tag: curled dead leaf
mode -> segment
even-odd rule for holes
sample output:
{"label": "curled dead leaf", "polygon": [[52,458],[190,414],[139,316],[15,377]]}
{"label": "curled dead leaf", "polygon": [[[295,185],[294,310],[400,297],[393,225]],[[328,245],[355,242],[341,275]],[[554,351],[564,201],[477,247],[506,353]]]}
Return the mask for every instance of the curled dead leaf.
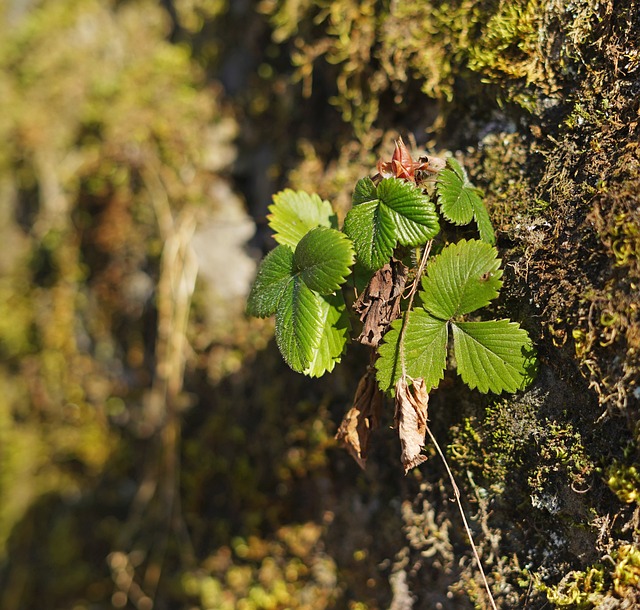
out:
{"label": "curled dead leaf", "polygon": [[400,261],[393,259],[391,261],[375,272],[366,288],[353,305],[354,311],[359,315],[363,325],[363,329],[357,340],[361,343],[376,348],[379,344],[388,327],[400,314],[400,307],[401,297],[406,283],[408,268]]}
{"label": "curled dead leaf", "polygon": [[374,368],[370,367],[360,380],[354,399],[353,405],[344,417],[336,435],[336,439],[342,442],[361,468],[365,468],[372,431],[379,426],[379,417],[383,401],[383,396],[377,385]]}
{"label": "curled dead leaf", "polygon": [[420,452],[425,444],[425,438],[428,416],[428,403],[429,397],[424,380],[421,378],[413,380],[411,387],[404,376],[398,380],[395,389],[395,408],[394,423],[399,434],[401,446],[401,459],[404,469],[405,475],[413,468],[427,460],[427,456]]}

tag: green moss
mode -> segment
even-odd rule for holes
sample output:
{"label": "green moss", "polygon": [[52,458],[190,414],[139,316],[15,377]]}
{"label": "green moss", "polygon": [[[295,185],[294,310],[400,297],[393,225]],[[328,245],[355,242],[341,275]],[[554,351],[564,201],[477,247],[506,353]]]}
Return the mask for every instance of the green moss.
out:
{"label": "green moss", "polygon": [[558,585],[550,586],[545,584],[538,578],[534,577],[535,586],[545,593],[550,603],[559,608],[569,608],[577,610],[587,610],[598,607],[608,607],[607,604],[636,603],[638,599],[637,595],[640,582],[640,551],[636,545],[624,544],[613,552],[606,562],[599,563],[591,566],[582,571],[573,571],[567,574]]}
{"label": "green moss", "polygon": [[547,586],[538,581],[536,585],[538,589],[545,592],[550,603],[559,608],[569,608],[577,610],[588,610],[595,607],[604,597],[603,593],[606,589],[606,573],[603,566],[595,566],[583,571],[573,571],[566,575],[560,584],[556,586]]}
{"label": "green moss", "polygon": [[618,461],[614,461],[606,470],[606,478],[608,486],[616,495],[621,502],[627,503],[631,503],[635,502],[640,504],[640,474],[638,465],[626,465]]}

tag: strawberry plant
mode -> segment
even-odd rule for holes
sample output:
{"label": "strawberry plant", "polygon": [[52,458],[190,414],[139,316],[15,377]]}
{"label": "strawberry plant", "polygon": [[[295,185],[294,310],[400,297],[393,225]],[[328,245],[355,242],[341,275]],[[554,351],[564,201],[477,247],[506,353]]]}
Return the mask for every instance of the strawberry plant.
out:
{"label": "strawberry plant", "polygon": [[[395,422],[400,434],[405,472],[427,459],[421,452],[427,429],[427,398],[443,378],[451,353],[460,376],[468,386],[484,393],[516,392],[530,383],[536,365],[531,340],[519,324],[505,319],[479,320],[476,313],[498,296],[503,280],[493,228],[480,192],[470,182],[464,169],[455,159],[424,157],[415,162],[400,138],[390,162],[378,162],[377,175],[360,179],[353,191],[353,204],[340,231],[332,206],[315,194],[285,190],[275,195],[268,219],[278,246],[263,259],[248,299],[248,313],[260,317],[275,315],[275,337],[282,356],[294,371],[317,377],[332,371],[343,355],[355,322],[360,328],[355,340],[372,348],[372,358],[338,434],[361,466],[365,465],[370,433],[377,423],[383,392],[396,398]],[[440,226],[442,221],[459,226],[475,223],[478,238],[448,243]],[[349,306],[343,289],[349,283],[361,293]]]}

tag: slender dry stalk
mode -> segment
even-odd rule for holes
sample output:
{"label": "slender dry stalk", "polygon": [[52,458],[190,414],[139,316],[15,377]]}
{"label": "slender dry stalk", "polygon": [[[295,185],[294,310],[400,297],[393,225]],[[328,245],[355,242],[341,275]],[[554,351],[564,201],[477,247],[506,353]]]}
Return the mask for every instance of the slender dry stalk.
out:
{"label": "slender dry stalk", "polygon": [[492,609],[497,610],[494,598],[487,580],[470,528],[461,502],[459,489],[456,483],[455,479],[446,459],[438,443],[428,425],[427,432],[437,451],[445,467],[454,491],[455,498],[459,512],[461,516],[465,530],[469,539],[473,554],[479,569],[483,583],[487,592]]}

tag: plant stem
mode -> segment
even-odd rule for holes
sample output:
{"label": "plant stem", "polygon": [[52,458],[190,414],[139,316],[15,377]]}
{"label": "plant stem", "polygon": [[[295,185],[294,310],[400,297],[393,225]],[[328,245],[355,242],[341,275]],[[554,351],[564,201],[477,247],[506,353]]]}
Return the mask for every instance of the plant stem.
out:
{"label": "plant stem", "polygon": [[461,503],[459,490],[452,472],[444,455],[438,443],[428,425],[426,429],[444,465],[453,488],[456,501],[468,538],[486,590],[488,595],[491,606],[493,610],[497,610],[497,608],[482,565],[472,534]]}

